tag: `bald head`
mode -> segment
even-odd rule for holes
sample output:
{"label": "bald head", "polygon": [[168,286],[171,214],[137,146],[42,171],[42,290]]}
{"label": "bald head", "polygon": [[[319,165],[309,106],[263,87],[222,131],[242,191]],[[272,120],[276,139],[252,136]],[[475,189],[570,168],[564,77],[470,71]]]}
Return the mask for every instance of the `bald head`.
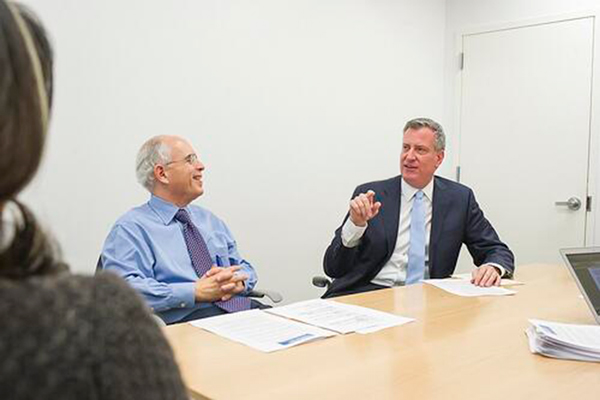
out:
{"label": "bald head", "polygon": [[172,161],[172,151],[173,147],[182,142],[187,143],[185,139],[181,137],[173,135],[159,135],[151,138],[144,143],[138,152],[136,159],[136,176],[139,183],[152,193],[155,184],[154,171],[154,167],[158,164],[165,165]]}
{"label": "bald head", "polygon": [[188,141],[180,136],[168,135],[154,136],[144,143],[138,153],[136,165],[136,174],[139,182],[151,193],[180,206],[185,206],[203,193],[202,178],[203,165],[199,160],[194,149]]}

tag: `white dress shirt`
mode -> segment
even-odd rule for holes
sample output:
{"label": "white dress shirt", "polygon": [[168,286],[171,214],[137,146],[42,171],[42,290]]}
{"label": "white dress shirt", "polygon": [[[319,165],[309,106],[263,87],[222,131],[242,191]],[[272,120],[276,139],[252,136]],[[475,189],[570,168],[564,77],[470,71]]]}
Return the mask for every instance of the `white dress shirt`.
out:
{"label": "white dress shirt", "polygon": [[[411,213],[415,194],[419,190],[411,186],[402,179],[401,182],[401,199],[398,230],[396,245],[393,253],[390,258],[371,282],[371,283],[390,287],[392,286],[403,285],[406,279],[410,241],[410,231]],[[425,263],[425,278],[429,278],[429,247],[433,206],[432,204],[434,185],[434,178],[422,190],[424,194],[423,198],[425,209],[426,256]],[[361,227],[357,226],[348,218],[342,229],[341,239],[344,246],[350,248],[357,246],[368,226]],[[500,275],[503,276],[505,272],[503,267],[494,263],[488,264],[500,268]]]}

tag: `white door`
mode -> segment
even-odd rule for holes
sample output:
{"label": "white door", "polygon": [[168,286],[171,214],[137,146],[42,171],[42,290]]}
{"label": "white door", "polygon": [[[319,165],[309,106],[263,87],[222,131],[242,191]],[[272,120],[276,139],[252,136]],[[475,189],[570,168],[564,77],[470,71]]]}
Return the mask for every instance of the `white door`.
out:
{"label": "white door", "polygon": [[[560,263],[558,248],[586,245],[586,200],[588,189],[593,41],[594,18],[576,19],[467,35],[463,36],[464,66],[462,72],[459,161],[461,182],[473,188],[478,202],[496,229],[515,254],[517,265],[537,262]],[[571,200],[573,208],[555,203]],[[464,270],[467,258],[464,251],[460,262]],[[577,210],[576,201],[582,202]]]}

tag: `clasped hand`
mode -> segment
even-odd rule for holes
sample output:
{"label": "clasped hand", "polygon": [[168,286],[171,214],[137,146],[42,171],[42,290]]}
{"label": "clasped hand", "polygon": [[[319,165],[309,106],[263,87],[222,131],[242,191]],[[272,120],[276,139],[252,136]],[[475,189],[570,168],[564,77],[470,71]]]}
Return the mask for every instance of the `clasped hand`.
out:
{"label": "clasped hand", "polygon": [[226,301],[235,295],[241,293],[245,288],[245,282],[249,277],[245,274],[237,272],[242,268],[240,266],[222,267],[214,266],[208,271],[196,282],[195,295],[197,301],[201,302]]}

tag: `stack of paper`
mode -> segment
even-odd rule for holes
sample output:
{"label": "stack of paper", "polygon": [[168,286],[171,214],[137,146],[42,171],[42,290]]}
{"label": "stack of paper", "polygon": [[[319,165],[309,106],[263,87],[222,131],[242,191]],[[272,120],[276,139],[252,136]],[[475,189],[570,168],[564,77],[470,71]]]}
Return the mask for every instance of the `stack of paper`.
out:
{"label": "stack of paper", "polygon": [[528,321],[532,324],[526,331],[529,341],[529,345],[532,352],[555,358],[588,361],[600,362],[600,326],[578,325],[558,323],[532,319]]}

